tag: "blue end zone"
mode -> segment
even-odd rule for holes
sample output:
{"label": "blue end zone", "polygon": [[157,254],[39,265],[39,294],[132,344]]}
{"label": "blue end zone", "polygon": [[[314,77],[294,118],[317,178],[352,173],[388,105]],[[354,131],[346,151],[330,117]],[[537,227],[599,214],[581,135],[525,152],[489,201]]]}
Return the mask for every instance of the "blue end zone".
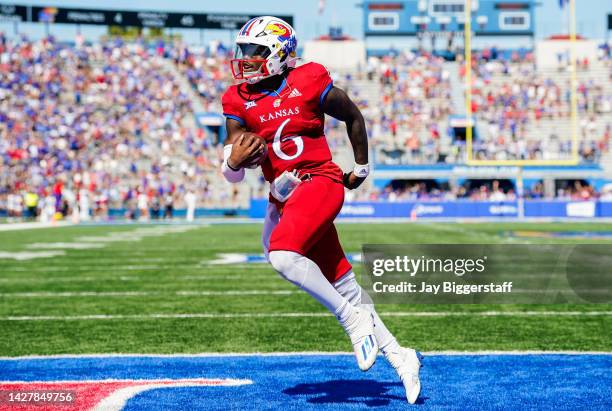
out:
{"label": "blue end zone", "polygon": [[[408,408],[401,383],[392,369],[381,356],[372,369],[366,373],[359,371],[353,357],[349,355],[289,355],[285,356],[140,357],[110,357],[0,360],[0,380],[24,380],[28,381],[189,378],[236,378],[253,380],[253,384],[233,387],[197,387],[156,389],[139,394],[127,403],[127,410],[201,409],[206,410],[291,408],[298,409],[404,409]],[[423,387],[417,406],[421,409],[571,409],[612,410],[612,355],[431,355],[424,358],[421,376]]]}

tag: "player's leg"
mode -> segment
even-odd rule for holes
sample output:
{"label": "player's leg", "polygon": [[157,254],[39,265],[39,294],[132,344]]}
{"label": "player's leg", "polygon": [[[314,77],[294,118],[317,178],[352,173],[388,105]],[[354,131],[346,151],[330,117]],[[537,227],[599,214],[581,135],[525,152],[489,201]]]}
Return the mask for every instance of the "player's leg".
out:
{"label": "player's leg", "polygon": [[355,306],[361,307],[371,312],[374,319],[374,332],[381,350],[388,361],[396,370],[404,385],[408,402],[414,404],[418,397],[421,387],[419,377],[420,365],[419,354],[413,349],[401,347],[395,338],[388,329],[377,313],[369,296],[356,281],[355,275],[352,271],[334,283],[334,286],[338,291],[342,295]]}
{"label": "player's leg", "polygon": [[340,243],[338,235],[334,225],[332,225],[319,241],[310,249],[306,256],[314,261],[321,269],[326,278],[332,283],[338,292],[346,298],[353,306],[362,306],[367,309],[372,313],[374,319],[375,335],[381,351],[385,348],[389,350],[399,346],[396,340],[386,327],[375,311],[372,303],[368,302],[362,301],[362,296],[368,296],[361,288],[357,282],[351,266],[347,259]]}
{"label": "player's leg", "polygon": [[310,248],[319,241],[333,223],[334,219],[339,212],[343,202],[344,190],[342,185],[324,177],[315,177],[300,185],[284,206],[282,216],[270,236],[268,259],[281,276],[306,291],[335,315],[351,339],[359,366],[363,370],[369,369],[375,361],[378,348],[373,332],[373,319],[368,311],[353,307],[328,281],[317,264],[306,256]]}
{"label": "player's leg", "polygon": [[352,267],[346,257],[341,245],[335,225],[331,224],[329,228],[323,235],[316,244],[311,247],[306,256],[314,261],[320,268],[324,275],[330,283],[333,283],[347,274],[352,271]]}
{"label": "player's leg", "polygon": [[309,250],[307,257],[311,258],[321,269],[323,273],[338,291],[342,295],[354,306],[361,307],[371,312],[373,316],[375,337],[386,358],[397,371],[405,387],[407,400],[411,403],[415,403],[420,391],[420,384],[419,375],[420,363],[417,353],[412,349],[400,347],[395,338],[387,328],[376,312],[370,298],[357,282],[351,266],[347,260],[340,243],[336,229],[333,224],[319,241]]}

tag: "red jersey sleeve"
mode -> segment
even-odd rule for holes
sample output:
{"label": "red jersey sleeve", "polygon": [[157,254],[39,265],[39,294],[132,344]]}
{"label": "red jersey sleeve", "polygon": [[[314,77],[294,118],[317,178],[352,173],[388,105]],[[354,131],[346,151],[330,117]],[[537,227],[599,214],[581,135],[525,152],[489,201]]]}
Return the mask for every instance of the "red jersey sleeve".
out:
{"label": "red jersey sleeve", "polygon": [[319,100],[319,105],[322,105],[327,95],[333,86],[333,81],[331,77],[329,72],[326,67],[320,64],[316,63],[310,63],[310,67],[309,67],[312,80],[312,84],[317,90],[316,94]]}
{"label": "red jersey sleeve", "polygon": [[245,121],[243,111],[243,104],[240,102],[236,92],[235,87],[232,87],[226,91],[222,97],[222,104],[223,114],[226,118],[230,118],[239,122],[243,126],[245,125]]}

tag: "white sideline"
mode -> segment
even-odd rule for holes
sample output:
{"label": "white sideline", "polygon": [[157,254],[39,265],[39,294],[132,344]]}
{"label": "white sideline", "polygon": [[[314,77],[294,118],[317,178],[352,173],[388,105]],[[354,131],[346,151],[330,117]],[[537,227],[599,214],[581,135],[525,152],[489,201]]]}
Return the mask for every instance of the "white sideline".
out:
{"label": "white sideline", "polygon": [[[244,318],[290,318],[327,317],[333,316],[326,312],[301,312],[279,313],[270,312],[270,313],[164,313],[138,314],[104,314],[61,316],[0,316],[0,321],[59,321],[82,320],[104,320],[127,319],[196,319],[200,318],[217,319]],[[507,316],[530,317],[541,317],[592,316],[612,316],[612,311],[590,311],[586,312],[576,311],[498,311],[464,312],[440,311],[442,312],[379,312],[381,316],[400,317],[463,317],[467,316],[482,317]]]}
{"label": "white sideline", "polygon": [[[295,352],[234,352],[224,353],[216,352],[160,354],[156,353],[107,353],[73,354],[30,355],[18,356],[0,356],[0,360],[5,361],[61,359],[72,359],[123,358],[181,358],[234,357],[252,357],[256,356],[265,357],[308,356],[348,356],[353,357],[355,353],[344,351],[300,351]],[[488,350],[462,351],[444,350],[442,351],[422,351],[421,354],[428,356],[452,356],[471,355],[478,356],[501,355],[511,356],[534,355],[606,355],[612,356],[612,352],[598,351],[556,350],[549,351],[537,350]],[[0,383],[8,383],[5,381],[1,381]]]}

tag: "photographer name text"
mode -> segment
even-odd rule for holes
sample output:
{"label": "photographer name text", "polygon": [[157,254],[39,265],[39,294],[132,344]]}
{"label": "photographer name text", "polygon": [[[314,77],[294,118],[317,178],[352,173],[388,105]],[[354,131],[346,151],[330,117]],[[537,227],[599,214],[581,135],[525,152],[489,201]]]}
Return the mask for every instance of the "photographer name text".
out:
{"label": "photographer name text", "polygon": [[449,294],[465,295],[479,293],[508,293],[512,292],[512,282],[481,284],[457,284],[456,282],[446,281],[440,284],[433,284],[422,281],[418,283],[402,281],[396,284],[385,284],[381,282],[375,282],[372,286],[373,291],[377,293],[421,293],[437,295],[441,293]]}

